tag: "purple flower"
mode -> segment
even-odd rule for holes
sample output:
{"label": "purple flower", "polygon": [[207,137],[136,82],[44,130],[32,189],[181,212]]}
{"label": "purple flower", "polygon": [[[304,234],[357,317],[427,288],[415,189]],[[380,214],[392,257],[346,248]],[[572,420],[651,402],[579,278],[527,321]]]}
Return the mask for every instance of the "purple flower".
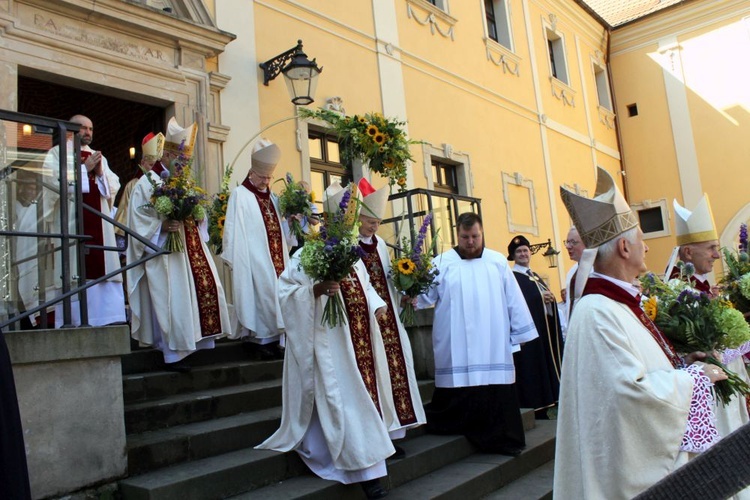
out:
{"label": "purple flower", "polygon": [[286,180],[287,184],[291,184],[293,183],[293,179],[291,174],[288,171],[286,175]]}
{"label": "purple flower", "polygon": [[341,201],[340,202],[339,207],[342,211],[346,211],[351,197],[351,191],[347,190],[342,197]]}
{"label": "purple flower", "polygon": [[747,224],[743,223],[740,226],[739,240],[740,242],[740,251],[747,252],[748,248],[748,239]]}
{"label": "purple flower", "polygon": [[427,229],[430,225],[432,219],[432,215],[430,212],[425,218],[420,228],[415,246],[413,251],[413,255],[412,260],[417,261],[419,256],[422,252],[423,245],[426,237]]}
{"label": "purple flower", "polygon": [[170,172],[169,171],[165,169],[160,174],[160,178],[165,180],[169,178],[170,174]]}
{"label": "purple flower", "polygon": [[328,244],[324,246],[324,251],[327,253],[331,253],[333,250],[333,246],[329,244]]}
{"label": "purple flower", "polygon": [[691,262],[687,262],[686,264],[685,262],[684,270],[687,277],[692,277],[695,273],[695,267],[693,263]]}

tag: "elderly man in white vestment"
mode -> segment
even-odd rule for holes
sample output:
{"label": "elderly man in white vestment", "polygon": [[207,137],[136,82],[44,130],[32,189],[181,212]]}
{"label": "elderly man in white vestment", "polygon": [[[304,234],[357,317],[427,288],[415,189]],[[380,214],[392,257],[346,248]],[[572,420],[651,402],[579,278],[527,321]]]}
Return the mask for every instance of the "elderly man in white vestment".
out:
{"label": "elderly man in white vestment", "polygon": [[[90,119],[82,115],[75,115],[69,120],[80,125],[79,135],[81,144],[81,171],[83,202],[106,215],[111,216],[115,198],[120,186],[119,178],[109,167],[107,160],[100,151],[96,151],[90,147],[93,139],[93,125]],[[122,285],[122,275],[118,274],[87,289],[87,303],[88,323],[93,326],[99,326],[126,321],[124,291]],[[84,209],[83,214],[83,233],[91,237],[87,244],[102,246],[116,247],[114,228],[112,224]],[[117,252],[89,248],[85,256],[86,280],[93,280],[118,269],[120,265]],[[44,164],[45,171],[59,175],[59,146],[55,146],[47,154]],[[73,143],[69,140],[67,144],[68,158],[68,180],[73,181],[72,164]],[[55,308],[55,327],[61,327],[63,322],[61,302]],[[80,312],[75,301],[72,310],[74,325],[80,325]],[[75,211],[69,210],[71,218],[71,228],[75,228]],[[57,277],[58,289],[62,289],[62,284]],[[56,264],[60,264],[58,256]],[[58,185],[55,179],[54,185]]]}
{"label": "elderly man in white vestment", "polygon": [[[128,271],[127,280],[132,317],[131,336],[143,345],[151,345],[162,351],[166,369],[180,372],[189,371],[191,367],[182,360],[199,349],[214,348],[214,339],[230,334],[231,328],[225,295],[212,258],[205,243],[208,239],[206,220],[196,223],[191,220],[183,222],[167,219],[157,213],[151,204],[151,198],[155,185],[161,185],[170,174],[160,161],[165,138],[160,133],[143,145],[144,165],[151,164],[151,169],[139,179],[132,191],[128,211],[127,226],[159,246],[164,246],[169,232],[177,232],[183,241],[184,250],[158,256]],[[131,263],[153,251],[143,243],[132,238],[126,252],[127,262]],[[183,144],[183,154],[187,159],[192,153],[192,143]]]}
{"label": "elderly man in white vestment", "polygon": [[432,260],[439,271],[435,286],[417,299],[417,306],[422,308],[434,305],[433,344],[435,363],[435,391],[431,402],[426,408],[428,432],[440,434],[462,434],[483,451],[517,456],[526,445],[515,384],[515,372],[512,353],[521,344],[537,338],[538,334],[525,300],[506,258],[502,254],[484,247],[482,222],[479,215],[465,212],[457,218],[458,246]]}
{"label": "elderly man in white vestment", "polygon": [[[717,297],[706,276],[713,271],[713,262],[720,258],[718,237],[708,195],[705,195],[691,212],[674,200],[675,226],[677,243],[665,274],[671,278],[679,278],[687,281],[696,289],[713,297]],[[718,432],[723,438],[750,421],[745,398],[735,395],[726,406],[717,402],[716,411]],[[750,341],[736,349],[731,349],[722,353],[722,360],[728,369],[739,375],[747,383],[748,375],[745,365],[743,355],[750,350]],[[691,276],[682,275],[676,265],[677,257],[684,262],[694,264],[695,274]],[[737,493],[734,498],[743,499],[750,499],[750,488]]]}
{"label": "elderly man in white vestment", "polygon": [[278,343],[284,331],[284,320],[280,309],[278,295],[278,279],[289,260],[287,246],[282,229],[278,198],[270,189],[270,184],[281,154],[279,147],[266,139],[260,139],[254,147],[251,159],[251,169],[242,184],[234,189],[229,198],[224,229],[222,257],[232,270],[232,285],[234,308],[239,323],[233,334],[233,338],[246,338],[253,350],[257,351],[262,359],[282,358]]}
{"label": "elderly man in white vestment", "polygon": [[[362,200],[360,216],[359,243],[364,252],[362,259],[368,272],[373,287],[387,305],[387,312],[379,319],[379,325],[387,355],[389,373],[396,414],[389,432],[392,439],[404,438],[407,429],[424,424],[426,420],[415,373],[411,346],[407,332],[399,317],[400,305],[400,295],[390,279],[391,261],[385,241],[377,237],[376,233],[385,214],[390,190],[389,185],[375,190],[366,179],[361,179],[358,185]],[[402,457],[405,452],[397,446],[397,457]]]}
{"label": "elderly man in white vestment", "polygon": [[[554,496],[563,499],[629,499],[646,489],[687,461],[690,453],[702,452],[718,440],[712,408],[711,385],[727,376],[717,367],[697,362],[705,353],[693,353],[682,360],[640,307],[640,295],[633,282],[645,269],[645,254],[648,250],[635,215],[606,171],[599,168],[596,196],[589,200],[561,187],[563,201],[587,248],[581,261],[577,282],[583,289],[582,297],[577,300],[569,325],[562,370],[554,477]],[[593,273],[586,268],[593,262]]]}
{"label": "elderly man in white vestment", "polygon": [[[349,276],[341,282],[327,281],[316,283],[300,268],[300,252],[296,252],[281,276],[279,287],[280,303],[287,324],[283,382],[283,409],[280,429],[259,447],[283,452],[295,450],[314,473],[323,478],[347,484],[361,483],[368,498],[381,498],[387,494],[380,484],[379,478],[387,474],[385,459],[394,453],[388,431],[395,424],[385,347],[378,324],[378,318],[385,314],[387,307],[371,284],[366,268],[361,260],[356,263]],[[321,322],[326,301],[335,294],[341,294],[346,312],[347,322],[332,328]],[[324,210],[329,213],[335,212],[345,191],[337,182],[325,191]]]}
{"label": "elderly man in white vestment", "polygon": [[[569,292],[572,292],[575,285],[574,280],[578,270],[578,264],[586,247],[581,238],[575,226],[572,226],[569,230],[564,245],[568,253],[569,258],[575,263],[568,272],[566,276],[566,285],[565,289]],[[569,322],[572,311],[573,294],[571,293],[566,293],[565,300],[565,322]],[[563,338],[566,338],[564,333]]]}

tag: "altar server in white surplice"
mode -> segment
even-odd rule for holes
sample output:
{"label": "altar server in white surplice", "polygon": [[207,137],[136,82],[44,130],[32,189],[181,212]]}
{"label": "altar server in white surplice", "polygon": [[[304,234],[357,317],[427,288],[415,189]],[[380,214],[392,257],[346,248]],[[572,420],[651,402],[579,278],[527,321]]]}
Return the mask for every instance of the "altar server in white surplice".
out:
{"label": "altar server in white surplice", "polygon": [[[208,239],[205,220],[199,224],[169,220],[158,214],[150,205],[154,186],[163,183],[169,172],[158,160],[161,156],[160,140],[163,148],[164,136],[159,134],[143,145],[143,155],[152,165],[151,170],[139,179],[131,194],[128,212],[128,227],[157,245],[164,246],[169,232],[178,232],[184,246],[184,251],[160,255],[128,271],[127,279],[132,317],[131,336],[144,345],[151,345],[162,351],[167,370],[188,371],[190,367],[181,362],[185,357],[199,349],[214,348],[214,339],[227,335],[231,330],[225,295],[212,258],[205,243]],[[153,250],[131,237],[126,253],[128,263],[134,262]],[[192,143],[186,143],[182,152],[187,158],[192,152]]]}
{"label": "altar server in white surplice", "polygon": [[438,434],[462,434],[483,451],[517,456],[526,445],[515,384],[515,372],[512,353],[519,345],[539,337],[523,295],[506,259],[502,254],[484,247],[482,220],[476,213],[464,213],[457,218],[458,246],[432,260],[439,271],[435,286],[418,298],[417,307],[435,306],[433,329],[433,345],[435,361],[435,392],[431,403],[426,406],[427,431]]}
{"label": "altar server in white surplice", "polygon": [[[75,115],[69,120],[80,125],[79,135],[81,144],[80,158],[83,202],[106,215],[111,217],[115,197],[120,188],[119,178],[109,167],[107,160],[100,151],[96,151],[90,147],[93,139],[93,125],[90,119],[82,115]],[[121,273],[86,290],[88,322],[91,326],[99,326],[126,321],[124,293]],[[114,225],[84,209],[82,225],[84,234],[91,237],[86,244],[115,248],[116,244]],[[118,252],[98,249],[88,249],[85,256],[86,279],[91,280],[99,278],[116,270],[120,267]],[[44,164],[45,170],[54,173],[53,185],[58,186],[59,164],[59,147],[55,146],[47,154]],[[68,180],[73,181],[73,141],[68,141],[67,146],[68,156]],[[80,313],[75,295],[72,310],[72,321],[75,326],[80,325]],[[60,302],[55,309],[55,326],[60,327],[63,323],[63,306]],[[75,212],[72,205],[69,211],[72,232],[75,233]],[[57,192],[52,198],[59,203]],[[60,258],[56,256],[56,265],[60,265]],[[73,266],[71,274],[76,274]],[[58,288],[63,289],[60,281]],[[55,272],[56,277],[62,272]]]}
{"label": "altar server in white surplice", "polygon": [[719,368],[694,361],[702,356],[694,352],[683,361],[641,308],[639,290],[631,283],[646,270],[645,255],[648,250],[635,215],[606,171],[599,168],[595,199],[587,199],[561,187],[563,201],[586,247],[579,265],[576,288],[583,288],[582,296],[577,298],[569,325],[562,370],[554,477],[554,496],[561,499],[628,499],[634,497],[686,462],[690,453],[702,452],[718,440],[712,409],[713,401],[710,390],[713,382],[727,377]]}
{"label": "altar server in white surplice", "polygon": [[[347,484],[360,482],[369,498],[379,498],[387,494],[377,479],[387,474],[384,460],[395,452],[382,416],[385,407],[382,398],[391,392],[385,349],[377,318],[385,313],[386,305],[371,286],[368,274],[361,260],[356,263],[351,274],[339,283],[330,281],[316,283],[301,269],[299,258],[301,252],[297,252],[281,276],[279,288],[281,307],[287,324],[283,382],[283,409],[280,429],[258,448],[282,451],[296,450],[313,472],[323,478]],[[325,304],[330,297],[340,293],[345,307],[348,321],[333,328],[321,322]],[[324,204],[326,212],[335,212],[345,190],[335,183],[326,190]]]}
{"label": "altar server in white surplice", "polygon": [[278,290],[278,279],[288,262],[288,249],[283,233],[277,196],[270,191],[270,184],[281,153],[277,145],[265,139],[261,139],[254,147],[251,160],[251,168],[243,183],[232,191],[228,203],[224,232],[222,257],[232,270],[232,284],[234,307],[240,326],[235,327],[234,338],[246,337],[251,343],[263,345],[258,350],[262,358],[278,357],[278,344],[284,329],[284,319],[279,307]]}
{"label": "altar server in white surplice", "polygon": [[[424,424],[426,420],[415,373],[412,352],[408,335],[399,317],[401,296],[395,288],[389,276],[391,268],[391,259],[384,239],[376,237],[376,233],[385,214],[390,190],[389,185],[375,190],[365,178],[358,183],[360,193],[363,197],[360,215],[359,243],[364,252],[363,261],[367,270],[373,287],[388,306],[387,311],[378,322],[387,354],[389,371],[392,389],[392,407],[389,415],[385,416],[392,439],[404,438],[407,429]],[[404,452],[400,449],[396,449],[400,456]]]}

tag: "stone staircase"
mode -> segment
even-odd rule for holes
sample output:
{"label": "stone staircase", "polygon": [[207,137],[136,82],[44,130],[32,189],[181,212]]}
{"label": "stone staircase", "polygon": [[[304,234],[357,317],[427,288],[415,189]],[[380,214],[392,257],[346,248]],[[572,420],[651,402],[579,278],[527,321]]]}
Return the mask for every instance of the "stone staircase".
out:
{"label": "stone staircase", "polygon": [[[123,357],[123,380],[128,453],[129,476],[118,484],[123,500],[291,499],[361,499],[365,496],[359,487],[322,480],[311,474],[294,452],[285,454],[252,448],[272,434],[280,423],[282,361],[257,361],[249,358],[239,342],[217,342],[216,349],[191,355],[192,372],[185,374],[162,371],[160,353],[150,350],[137,351]],[[388,461],[389,476],[383,480],[391,491],[389,498],[492,499],[551,498],[555,434],[555,421],[534,421],[533,412],[524,411],[524,424],[527,431],[527,449],[515,458],[478,453],[464,437],[428,435],[420,428],[409,432],[405,441],[398,442],[406,451],[406,458]],[[420,381],[422,401],[429,401],[434,387],[433,381]]]}

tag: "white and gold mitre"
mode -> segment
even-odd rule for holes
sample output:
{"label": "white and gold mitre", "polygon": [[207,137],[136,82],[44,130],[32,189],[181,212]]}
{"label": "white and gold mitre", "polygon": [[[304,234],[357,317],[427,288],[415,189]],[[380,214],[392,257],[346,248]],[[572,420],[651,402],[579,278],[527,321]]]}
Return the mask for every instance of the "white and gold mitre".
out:
{"label": "white and gold mitre", "polygon": [[361,214],[367,216],[382,220],[386,212],[390,189],[387,185],[377,190],[363,177],[358,184],[359,191],[362,197],[362,203]]}
{"label": "white and gold mitre", "polygon": [[677,245],[680,246],[692,243],[698,243],[707,241],[718,240],[718,238],[708,196],[705,193],[692,212],[682,206],[675,200],[673,202],[675,216],[676,235]]}
{"label": "white and gold mitre", "polygon": [[196,139],[197,131],[197,125],[194,121],[190,126],[183,128],[179,125],[173,116],[168,123],[164,150],[176,156],[183,156],[188,159],[192,157]]}
{"label": "white and gold mitre", "polygon": [[562,187],[560,189],[562,199],[571,218],[582,240],[589,249],[597,247],[609,241],[628,230],[638,226],[638,219],[620,192],[610,174],[602,168],[598,167],[596,192],[594,198],[590,199],[576,194]]}
{"label": "white and gold mitre", "polygon": [[281,151],[279,147],[268,139],[262,138],[254,145],[251,157],[251,169],[258,174],[264,176],[272,176],[279,161],[281,155]]}
{"label": "white and gold mitre", "polygon": [[165,145],[165,136],[161,133],[156,134],[150,133],[144,137],[142,144],[142,154],[144,159],[153,161],[157,161],[162,158]]}

